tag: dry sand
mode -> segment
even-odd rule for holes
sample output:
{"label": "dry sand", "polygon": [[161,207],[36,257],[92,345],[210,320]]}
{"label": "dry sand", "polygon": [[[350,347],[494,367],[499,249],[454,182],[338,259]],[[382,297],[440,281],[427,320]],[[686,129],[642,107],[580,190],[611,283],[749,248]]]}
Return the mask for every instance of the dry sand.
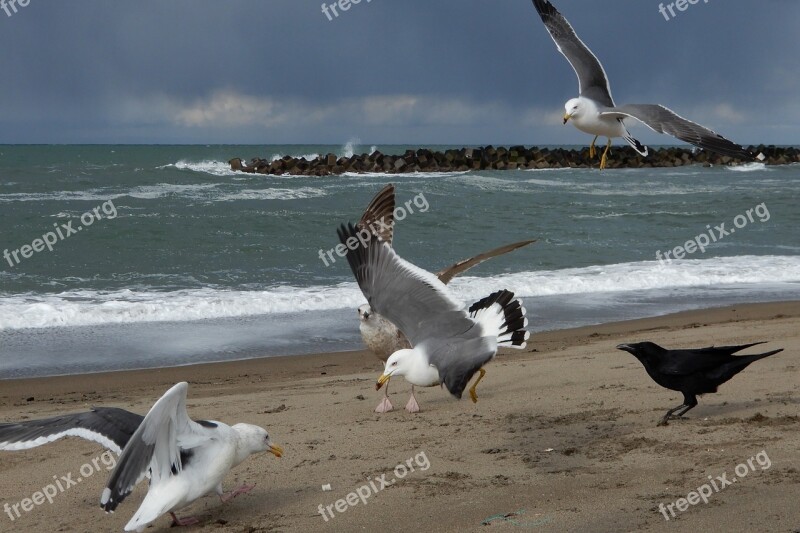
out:
{"label": "dry sand", "polygon": [[[414,415],[402,411],[410,386],[401,379],[391,381],[395,411],[381,416],[372,412],[380,396],[373,387],[381,365],[366,352],[312,355],[166,369],[0,382],[0,420],[23,420],[85,410],[93,405],[120,406],[143,414],[172,383],[190,381],[189,412],[195,417],[264,425],[287,452],[281,460],[268,455],[251,458],[226,478],[226,489],[244,481],[257,483],[255,490],[222,506],[216,497],[205,498],[179,514],[197,516],[202,523],[183,532],[321,531],[739,531],[792,532],[800,529],[800,378],[800,303],[744,305],[535,335],[526,353],[503,353],[490,367],[478,390],[480,402],[456,401],[444,390],[432,387],[417,394],[424,412]],[[704,396],[686,420],[655,427],[663,412],[681,402],[681,395],[656,386],[633,357],[614,348],[617,343],[650,340],[675,348],[769,340],[766,350],[781,346],[787,351],[756,363],[721,388],[720,394]],[[103,469],[12,522],[5,512],[0,513],[0,531],[50,532],[121,531],[146,492],[145,483],[112,515],[104,515],[97,503],[107,474]],[[74,438],[27,451],[0,453],[0,505],[20,502],[61,476],[81,477],[80,468],[99,455],[101,447]],[[395,478],[395,466],[415,457],[415,470],[382,491],[326,521],[317,512],[377,477]],[[735,477],[738,464],[745,464],[749,474],[667,522],[658,510],[718,476]],[[764,451],[772,466],[750,470],[746,461]],[[166,531],[170,520],[163,517],[146,531]]]}

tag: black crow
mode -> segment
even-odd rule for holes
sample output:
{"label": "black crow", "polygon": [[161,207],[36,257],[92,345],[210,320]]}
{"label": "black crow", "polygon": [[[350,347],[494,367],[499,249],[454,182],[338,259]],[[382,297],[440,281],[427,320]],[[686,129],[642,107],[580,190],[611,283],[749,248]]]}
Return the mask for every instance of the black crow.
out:
{"label": "black crow", "polygon": [[750,347],[765,343],[763,342],[734,346],[710,347],[698,349],[668,350],[652,342],[643,342],[634,344],[621,344],[616,347],[632,354],[643,364],[650,377],[657,383],[663,387],[683,393],[684,401],[681,405],[669,410],[657,425],[667,425],[669,420],[679,418],[698,404],[696,396],[708,393],[716,393],[718,387],[746,368],[751,363],[783,351],[779,349],[755,355],[734,356],[733,354]]}

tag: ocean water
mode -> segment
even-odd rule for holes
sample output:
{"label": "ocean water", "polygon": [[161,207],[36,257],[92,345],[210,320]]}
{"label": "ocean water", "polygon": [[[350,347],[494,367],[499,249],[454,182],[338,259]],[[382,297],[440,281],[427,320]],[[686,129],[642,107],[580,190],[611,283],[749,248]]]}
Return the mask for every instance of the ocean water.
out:
{"label": "ocean water", "polygon": [[[536,244],[484,264],[452,282],[456,294],[472,301],[505,287],[523,296],[534,332],[741,302],[800,299],[800,166],[678,169],[505,171],[401,175],[353,174],[322,178],[233,174],[227,159],[369,152],[374,146],[349,143],[345,146],[0,146],[0,346],[0,378],[167,366],[275,355],[356,349],[361,346],[355,309],[364,301],[343,258],[324,254],[337,244],[336,225],[356,220],[373,195],[388,181],[397,184],[399,205],[409,202],[405,219],[397,223],[395,247],[404,258],[432,271],[499,245],[525,239],[538,239]],[[657,260],[657,255],[694,239],[705,247],[679,260]],[[402,153],[406,146],[377,146],[383,153]]]}

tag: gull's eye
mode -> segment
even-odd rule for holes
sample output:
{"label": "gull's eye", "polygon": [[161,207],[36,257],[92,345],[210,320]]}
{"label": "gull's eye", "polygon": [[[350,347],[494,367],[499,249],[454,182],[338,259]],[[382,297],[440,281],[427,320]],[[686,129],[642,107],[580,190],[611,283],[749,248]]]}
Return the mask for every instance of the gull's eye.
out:
{"label": "gull's eye", "polygon": [[397,362],[393,362],[391,366],[397,366]]}

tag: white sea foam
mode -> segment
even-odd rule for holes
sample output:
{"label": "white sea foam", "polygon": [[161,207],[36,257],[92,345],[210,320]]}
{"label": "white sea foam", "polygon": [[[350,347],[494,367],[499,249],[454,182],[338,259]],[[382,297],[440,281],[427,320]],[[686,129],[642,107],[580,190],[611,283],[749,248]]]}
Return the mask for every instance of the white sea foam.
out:
{"label": "white sea foam", "polygon": [[326,196],[326,192],[321,189],[308,187],[296,188],[298,189],[279,188],[255,190],[251,189],[243,190],[231,193],[223,194],[216,198],[217,201],[261,200],[291,200]]}
{"label": "white sea foam", "polygon": [[565,188],[574,185],[574,182],[562,181],[553,180],[535,179],[529,179],[524,181],[527,183],[544,186],[563,187]]}
{"label": "white sea foam", "polygon": [[279,287],[258,291],[219,290],[210,288],[161,292],[151,292],[124,290],[109,292],[80,290],[51,295],[20,295],[0,297],[0,330],[51,327],[61,327],[127,323],[184,321],[269,314],[284,314],[307,310],[333,309],[343,307],[357,307],[364,300],[354,283],[346,287],[312,287],[301,289],[290,287]]}
{"label": "white sea foam", "polygon": [[[496,278],[486,278],[495,288],[499,285],[524,297],[566,294],[579,294],[658,290],[678,288],[783,283],[800,283],[800,256],[739,256],[666,262],[662,265],[657,261],[650,261],[550,271],[515,273]],[[479,278],[459,277],[452,282],[453,288],[462,293],[464,299],[476,299],[492,288]]]}
{"label": "white sea foam", "polygon": [[[297,287],[283,286],[250,291],[205,288],[167,292],[123,290],[113,292],[77,291],[48,295],[0,295],[0,330],[45,327],[61,327],[140,322],[186,321],[258,315],[283,314],[314,310],[353,309],[365,301],[355,282],[330,286]],[[800,256],[741,256],[735,257],[677,261],[663,266],[655,261],[650,261],[560,270],[524,272],[483,278],[458,277],[450,284],[457,296],[468,302],[477,300],[502,287],[511,290],[521,297],[570,294],[598,295],[628,291],[663,291],[676,288],[695,287],[733,286],[785,283],[800,283]]]}
{"label": "white sea foam", "polygon": [[125,193],[120,193],[112,198],[118,198],[128,196],[140,199],[155,199],[170,196],[177,196],[186,197],[194,199],[202,199],[209,198],[212,194],[213,189],[221,185],[216,183],[200,184],[178,184],[162,183],[150,186],[138,186]]}
{"label": "white sea foam", "polygon": [[745,172],[762,171],[767,170],[767,165],[763,163],[757,162],[752,162],[741,165],[733,166],[726,166],[725,168],[730,171],[741,172]]}
{"label": "white sea foam", "polygon": [[[411,178],[443,178],[461,176],[469,173],[469,171],[437,172],[421,172],[411,172],[402,174],[404,179]],[[388,174],[381,172],[366,172],[362,173],[352,172],[345,172],[341,176],[355,178],[380,178],[384,180],[387,179]]]}
{"label": "white sea foam", "polygon": [[538,173],[545,172],[556,172],[573,171],[590,170],[594,169],[584,169],[568,167],[559,167],[557,168],[530,169],[518,169],[525,172],[534,172]]}
{"label": "white sea foam", "polygon": [[[101,202],[129,197],[144,200],[152,200],[174,196],[198,201],[217,202],[226,202],[240,200],[289,200],[324,196],[326,193],[321,189],[306,187],[294,189],[287,188],[228,190],[227,183],[178,184],[170,183],[162,183],[153,185],[138,186],[126,191],[93,189],[82,191],[61,191],[46,193],[19,193],[0,195],[0,202],[51,201],[86,201]],[[55,217],[71,216],[69,211],[60,211]]]}
{"label": "white sea foam", "polygon": [[619,213],[615,212],[611,213],[605,213],[588,215],[573,215],[571,218],[575,220],[590,219],[606,219],[626,217],[647,217],[657,215],[677,216],[681,217],[698,216],[703,215],[703,213],[691,212],[652,211],[654,212],[630,213]]}
{"label": "white sea foam", "polygon": [[99,190],[94,189],[85,191],[58,191],[39,193],[20,193],[0,194],[0,202],[16,202],[71,201],[86,201],[101,202],[106,200],[118,198],[121,195],[114,195],[104,194]]}
{"label": "white sea foam", "polygon": [[174,168],[180,170],[188,170],[196,172],[204,173],[216,176],[226,176],[235,175],[236,173],[231,170],[229,163],[221,161],[207,160],[196,162],[181,160],[175,163],[156,167],[159,169]]}
{"label": "white sea foam", "polygon": [[300,159],[302,158],[309,162],[314,160],[320,157],[320,154],[316,153],[313,153],[301,155],[283,154],[277,153],[271,157],[271,161],[279,160],[288,155],[293,158]]}
{"label": "white sea foam", "polygon": [[346,158],[350,158],[354,155],[357,148],[361,141],[357,138],[353,138],[348,141],[342,148],[341,156]]}

